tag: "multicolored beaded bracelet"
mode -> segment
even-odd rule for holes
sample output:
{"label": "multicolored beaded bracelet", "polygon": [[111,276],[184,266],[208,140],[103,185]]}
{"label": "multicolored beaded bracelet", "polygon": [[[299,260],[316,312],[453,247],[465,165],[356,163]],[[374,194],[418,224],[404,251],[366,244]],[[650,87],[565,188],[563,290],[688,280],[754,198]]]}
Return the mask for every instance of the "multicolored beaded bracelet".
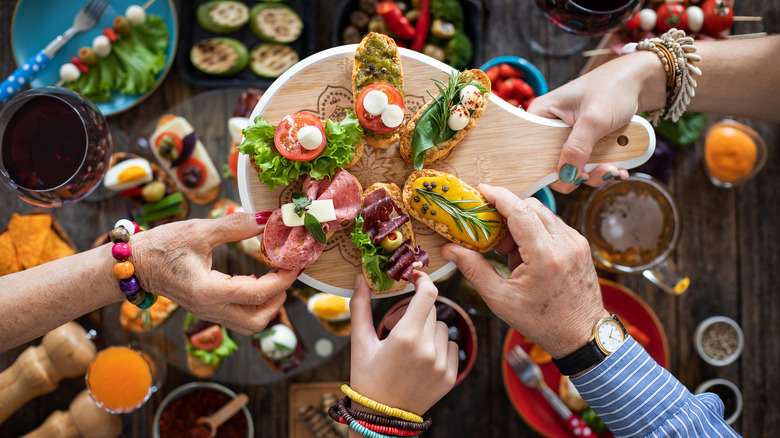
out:
{"label": "multicolored beaded bracelet", "polygon": [[140,283],[135,275],[134,265],[129,260],[132,253],[129,243],[130,237],[140,231],[140,227],[135,223],[126,219],[120,219],[115,225],[114,229],[110,232],[109,236],[113,246],[111,251],[113,256],[117,261],[114,266],[113,271],[119,282],[119,288],[125,295],[128,301],[143,310],[150,308],[157,301],[157,296],[141,289]]}
{"label": "multicolored beaded bracelet", "polygon": [[343,384],[341,387],[341,391],[348,397],[358,403],[375,411],[394,417],[417,423],[423,423],[423,418],[416,414],[397,408],[393,408],[373,400],[360,394],[355,391],[347,384]]}
{"label": "multicolored beaded bracelet", "polygon": [[329,411],[329,415],[337,421],[336,417],[340,417],[339,410],[342,405],[350,415],[359,421],[364,421],[371,424],[380,425],[411,431],[426,431],[432,424],[432,418],[428,412],[423,416],[424,420],[422,423],[417,423],[403,420],[396,418],[385,417],[371,413],[356,410],[351,408],[351,401],[347,396],[339,400],[338,404],[334,404]]}
{"label": "multicolored beaded bracelet", "polygon": [[[395,427],[380,425],[367,422],[362,420],[354,419],[354,421],[372,431],[397,437],[412,437],[421,435],[424,431],[418,431],[402,429]],[[334,420],[346,425],[350,425],[344,417],[339,414],[337,414]]]}
{"label": "multicolored beaded bracelet", "polygon": [[390,438],[394,436],[380,433],[367,428],[356,421],[343,406],[339,405],[339,410],[342,416],[350,428],[354,430],[361,435],[367,438]]}

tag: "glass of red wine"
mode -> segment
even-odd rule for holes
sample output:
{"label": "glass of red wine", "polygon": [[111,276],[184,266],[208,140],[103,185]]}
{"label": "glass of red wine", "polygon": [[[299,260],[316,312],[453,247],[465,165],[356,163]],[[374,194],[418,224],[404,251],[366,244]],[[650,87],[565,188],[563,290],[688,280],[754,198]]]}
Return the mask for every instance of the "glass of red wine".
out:
{"label": "glass of red wine", "polygon": [[99,184],[107,168],[112,148],[112,141],[108,125],[104,117],[93,103],[79,94],[66,88],[52,87],[41,87],[23,92],[5,104],[0,113],[0,178],[23,200],[33,205],[50,208],[75,203],[90,194]]}
{"label": "glass of red wine", "polygon": [[536,4],[547,20],[568,33],[553,32],[549,35],[547,43],[542,43],[536,38],[528,38],[530,45],[534,51],[551,56],[567,56],[581,51],[590,37],[600,36],[619,27],[631,18],[642,6],[644,0],[536,0]]}

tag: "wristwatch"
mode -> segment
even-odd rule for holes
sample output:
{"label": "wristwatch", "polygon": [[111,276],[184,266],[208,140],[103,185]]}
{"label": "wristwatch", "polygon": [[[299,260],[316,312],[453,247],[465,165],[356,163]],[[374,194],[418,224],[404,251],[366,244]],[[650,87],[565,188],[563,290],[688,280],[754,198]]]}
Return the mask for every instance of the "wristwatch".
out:
{"label": "wristwatch", "polygon": [[623,325],[615,314],[611,314],[610,317],[603,318],[596,322],[593,331],[593,336],[589,342],[584,346],[570,354],[560,359],[553,359],[553,362],[562,374],[568,376],[576,374],[586,370],[602,361],[608,356],[616,351],[621,344],[626,340],[627,333]]}

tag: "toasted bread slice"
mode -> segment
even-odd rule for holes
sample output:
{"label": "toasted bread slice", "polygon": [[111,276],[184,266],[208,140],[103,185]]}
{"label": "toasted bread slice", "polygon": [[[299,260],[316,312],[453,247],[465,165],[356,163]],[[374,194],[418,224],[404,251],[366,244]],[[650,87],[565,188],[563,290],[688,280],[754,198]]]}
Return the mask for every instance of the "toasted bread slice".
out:
{"label": "toasted bread slice", "polygon": [[[395,183],[375,183],[367,188],[364,192],[364,197],[372,192],[381,188],[385,189],[387,195],[391,196],[393,200],[405,213],[409,213],[404,206],[402,199],[402,191]],[[374,293],[378,295],[390,293],[402,290],[407,286],[408,282],[404,280],[396,281],[390,289],[381,292],[366,270],[365,265],[361,264],[362,272],[365,279],[369,287]],[[412,248],[416,245],[411,221],[407,221],[398,228],[403,237],[402,242],[409,240]]]}
{"label": "toasted bread slice", "polygon": [[190,371],[193,375],[197,377],[204,378],[209,377],[215,373],[219,367],[219,364],[215,365],[210,365],[204,362],[188,353],[187,354],[187,361],[188,367]]}
{"label": "toasted bread slice", "polygon": [[[465,128],[459,131],[450,139],[434,146],[427,150],[424,160],[424,164],[428,164],[444,156],[452,150],[457,143],[461,141],[476,124],[483,115],[488,103],[489,91],[483,95],[481,105],[471,113],[468,123]],[[417,122],[422,114],[434,100],[432,99],[425,105],[424,105],[406,125],[400,140],[399,151],[402,157],[406,162],[413,163],[413,157],[412,142]],[[473,69],[462,72],[459,76],[459,82],[469,81],[478,83],[487,90],[491,90],[491,82],[487,75],[481,70]]]}
{"label": "toasted bread slice", "polygon": [[[376,82],[388,82],[386,77],[379,76],[372,83],[365,83],[362,87],[358,87],[358,75],[360,71],[369,67],[358,59],[360,54],[366,51],[366,47],[370,45],[373,38],[377,38],[389,48],[389,61],[398,66],[398,71],[401,72],[399,80],[400,86],[400,90],[403,96],[404,80],[402,70],[401,58],[394,40],[389,36],[379,33],[371,32],[365,36],[357,48],[352,71],[353,96],[356,103],[360,92],[366,86]],[[374,147],[384,149],[398,142],[403,131],[403,123],[398,129],[389,134],[381,134],[364,127],[364,134],[363,139],[369,144]]]}
{"label": "toasted bread slice", "polygon": [[[295,334],[299,346],[303,346],[301,345],[302,340],[297,332],[294,328],[284,306],[279,308],[278,322],[288,327]],[[272,371],[276,372],[280,371],[279,363],[278,363],[265,355],[259,346],[255,346],[263,359],[267,365]],[[267,329],[273,325],[269,322]],[[295,354],[294,352],[291,354]]]}
{"label": "toasted bread slice", "polygon": [[[487,202],[480,192],[459,179],[453,175],[430,169],[425,169],[411,173],[405,182],[403,190],[403,201],[406,209],[410,215],[452,242],[473,250],[481,252],[486,252],[491,250],[497,245],[507,232],[506,220],[496,213],[494,220],[499,221],[488,228],[494,233],[486,240],[482,232],[477,232],[478,241],[471,240],[465,231],[461,233],[462,238],[454,235],[446,224],[432,218],[444,219],[449,217],[446,212],[434,205],[429,206],[430,210],[436,210],[435,217],[431,212],[424,215],[414,207],[413,203],[425,203],[425,199],[418,202],[414,202],[415,192],[413,186],[415,181],[421,178],[448,177],[451,182],[447,193],[453,194],[460,191],[464,194],[457,199],[473,199],[477,202],[485,203]],[[436,193],[443,193],[440,186]]]}
{"label": "toasted bread slice", "polygon": [[178,308],[178,304],[163,296],[158,296],[157,301],[148,309],[149,313],[149,326],[144,325],[142,310],[125,300],[121,305],[119,318],[120,324],[126,329],[138,333],[144,333],[154,329],[164,323],[173,312]]}

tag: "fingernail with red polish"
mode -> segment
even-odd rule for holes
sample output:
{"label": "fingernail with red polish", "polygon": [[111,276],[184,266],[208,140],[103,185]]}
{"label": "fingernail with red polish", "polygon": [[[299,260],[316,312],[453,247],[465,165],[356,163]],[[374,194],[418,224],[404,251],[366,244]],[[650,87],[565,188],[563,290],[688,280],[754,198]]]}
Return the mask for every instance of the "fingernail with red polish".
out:
{"label": "fingernail with red polish", "polygon": [[272,212],[260,212],[255,214],[255,218],[258,225],[262,225],[266,224]]}
{"label": "fingernail with red polish", "polygon": [[255,274],[252,274],[251,277],[255,279],[259,279],[258,278]]}
{"label": "fingernail with red polish", "polygon": [[298,272],[297,276],[299,276],[304,272],[305,268],[303,268]]}

